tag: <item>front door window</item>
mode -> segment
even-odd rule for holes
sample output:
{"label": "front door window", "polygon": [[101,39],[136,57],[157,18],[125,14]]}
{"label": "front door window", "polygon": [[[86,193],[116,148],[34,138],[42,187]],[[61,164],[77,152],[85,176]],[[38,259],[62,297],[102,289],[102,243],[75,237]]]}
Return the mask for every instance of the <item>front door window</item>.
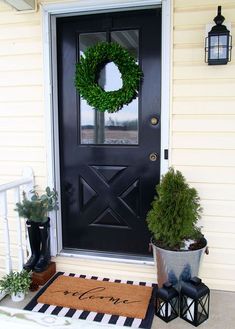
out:
{"label": "front door window", "polygon": [[[138,121],[139,113],[138,98],[134,99],[130,104],[126,105],[119,111],[115,113],[111,113],[96,111],[91,107],[87,103],[84,99],[80,98],[80,121],[81,125],[80,130],[80,140],[81,144],[129,144],[133,145],[138,144]],[[118,43],[129,51],[136,59],[138,62],[139,46],[139,35],[138,30],[126,30],[122,31],[113,31],[109,33],[90,33],[80,34],[79,39],[79,45],[80,55],[82,55],[87,48],[101,41],[106,41],[110,40]],[[117,90],[122,87],[122,81],[120,72],[115,64],[111,62],[109,63],[101,70],[98,82],[101,87],[106,91]]]}

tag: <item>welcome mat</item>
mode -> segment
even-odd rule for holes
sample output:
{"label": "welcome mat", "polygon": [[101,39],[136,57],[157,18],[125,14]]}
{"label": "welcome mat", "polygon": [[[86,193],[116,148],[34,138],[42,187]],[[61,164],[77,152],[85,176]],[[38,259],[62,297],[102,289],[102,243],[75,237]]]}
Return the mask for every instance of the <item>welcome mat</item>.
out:
{"label": "welcome mat", "polygon": [[147,309],[152,292],[152,288],[150,287],[135,285],[130,285],[122,283],[115,283],[104,281],[100,281],[75,277],[65,276],[59,276],[46,290],[37,300],[40,304],[41,303],[66,307],[88,311],[102,312],[119,316],[134,317],[144,319],[146,314]]}
{"label": "welcome mat", "polygon": [[[25,310],[33,311],[60,316],[64,316],[109,324],[116,324],[120,326],[126,326],[134,328],[145,328],[150,329],[154,314],[154,297],[156,289],[156,284],[141,282],[137,282],[121,280],[113,280],[106,278],[91,277],[83,275],[67,274],[59,272],[42,288],[25,308]],[[62,298],[66,298],[66,303],[62,302]],[[91,306],[87,306],[89,301]],[[118,305],[119,311],[116,310]],[[141,288],[145,288],[143,291]]]}

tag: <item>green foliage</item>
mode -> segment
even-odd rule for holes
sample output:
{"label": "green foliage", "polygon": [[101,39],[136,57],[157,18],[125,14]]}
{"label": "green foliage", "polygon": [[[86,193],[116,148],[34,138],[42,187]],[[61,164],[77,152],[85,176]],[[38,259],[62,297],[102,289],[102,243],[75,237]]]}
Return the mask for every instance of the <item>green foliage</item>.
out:
{"label": "green foliage", "polygon": [[[99,42],[94,46],[88,48],[80,59],[80,62],[76,64],[75,83],[76,88],[79,90],[81,97],[85,99],[90,106],[102,112],[106,111],[110,113],[119,111],[125,104],[129,104],[137,95],[140,81],[142,76],[142,72],[135,59],[129,52],[116,43]],[[102,68],[109,62],[114,62],[117,66],[121,74],[123,85],[119,90],[109,91],[104,91],[98,83],[99,74]]]}
{"label": "green foliage", "polygon": [[10,294],[15,293],[22,292],[24,293],[28,291],[31,283],[31,273],[26,271],[27,270],[23,270],[20,272],[13,272],[13,271],[3,277],[0,281],[0,290]]}
{"label": "green foliage", "polygon": [[31,199],[28,199],[25,192],[23,192],[23,197],[21,202],[17,203],[16,202],[16,206],[15,211],[19,212],[19,216],[35,222],[45,222],[47,219],[48,212],[59,209],[58,208],[58,194],[53,188],[52,190],[48,187],[46,187],[45,192],[45,193],[40,196],[36,190],[35,189],[29,192],[31,193]]}
{"label": "green foliage", "polygon": [[176,171],[171,167],[168,172],[163,176],[160,184],[156,186],[156,190],[157,194],[154,199],[151,210],[147,213],[147,221],[149,229],[154,236],[154,239],[160,243],[164,247],[175,250],[180,248],[184,239],[199,239],[202,235],[196,224],[201,215],[202,209],[200,206],[200,200],[197,192],[194,188],[190,188],[181,172]]}

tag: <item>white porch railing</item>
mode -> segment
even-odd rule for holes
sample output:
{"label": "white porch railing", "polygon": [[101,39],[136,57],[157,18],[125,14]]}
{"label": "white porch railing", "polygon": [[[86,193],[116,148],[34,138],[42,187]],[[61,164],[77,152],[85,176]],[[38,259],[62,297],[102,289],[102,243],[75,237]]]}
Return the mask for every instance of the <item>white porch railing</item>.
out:
{"label": "white porch railing", "polygon": [[[14,194],[14,203],[20,202],[21,192],[23,189],[27,193],[34,188],[34,177],[33,170],[28,167],[23,169],[22,178],[21,178],[12,182],[0,185],[0,218],[3,222],[3,229],[5,253],[5,271],[7,275],[12,269],[11,245],[9,229],[9,220],[8,218],[9,208],[8,191],[13,190]],[[22,230],[21,221],[17,212],[15,212],[15,221],[16,219],[15,227],[17,228],[17,232],[18,262],[18,271],[21,271],[23,269],[24,257],[24,251],[22,237]]]}

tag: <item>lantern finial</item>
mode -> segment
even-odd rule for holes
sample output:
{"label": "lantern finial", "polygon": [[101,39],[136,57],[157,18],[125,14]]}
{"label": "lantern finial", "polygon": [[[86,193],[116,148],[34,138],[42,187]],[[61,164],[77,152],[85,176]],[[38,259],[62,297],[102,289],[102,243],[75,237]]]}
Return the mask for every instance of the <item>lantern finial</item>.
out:
{"label": "lantern finial", "polygon": [[225,19],[223,15],[222,17],[221,11],[222,7],[220,6],[218,6],[217,16],[214,18],[214,23],[215,21],[216,25],[222,25],[222,23],[223,23]]}

